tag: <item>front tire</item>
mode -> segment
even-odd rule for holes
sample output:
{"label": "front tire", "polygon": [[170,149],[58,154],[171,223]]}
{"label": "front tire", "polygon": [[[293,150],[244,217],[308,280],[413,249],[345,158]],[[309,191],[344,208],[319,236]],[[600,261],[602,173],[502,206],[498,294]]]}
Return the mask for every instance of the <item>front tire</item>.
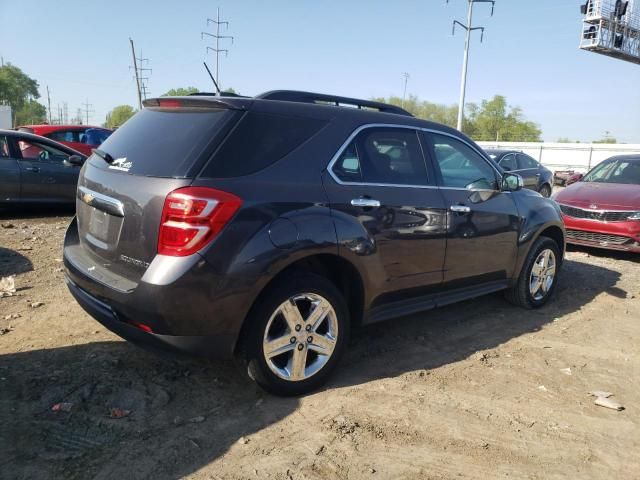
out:
{"label": "front tire", "polygon": [[543,184],[539,191],[539,192],[543,197],[548,198],[551,196],[552,191],[551,187],[547,184]]}
{"label": "front tire", "polygon": [[557,279],[561,263],[560,251],[555,241],[547,237],[541,236],[535,242],[528,254],[516,283],[506,294],[507,300],[516,305],[529,309],[538,308],[545,304],[551,297],[557,285]]}
{"label": "front tire", "polygon": [[321,386],[326,380],[338,362],[348,342],[350,327],[349,312],[344,298],[335,285],[322,276],[304,272],[296,272],[269,288],[253,309],[248,319],[250,327],[246,341],[246,357],[249,375],[265,390],[275,395],[290,396],[305,394]]}

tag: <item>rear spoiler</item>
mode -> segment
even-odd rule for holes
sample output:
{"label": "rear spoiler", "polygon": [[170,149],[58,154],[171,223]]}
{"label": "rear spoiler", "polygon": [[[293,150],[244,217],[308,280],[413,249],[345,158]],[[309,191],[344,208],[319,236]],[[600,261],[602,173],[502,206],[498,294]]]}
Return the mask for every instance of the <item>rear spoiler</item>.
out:
{"label": "rear spoiler", "polygon": [[197,108],[220,109],[246,110],[248,106],[238,101],[232,97],[204,96],[164,97],[147,99],[142,102],[144,107],[167,108]]}

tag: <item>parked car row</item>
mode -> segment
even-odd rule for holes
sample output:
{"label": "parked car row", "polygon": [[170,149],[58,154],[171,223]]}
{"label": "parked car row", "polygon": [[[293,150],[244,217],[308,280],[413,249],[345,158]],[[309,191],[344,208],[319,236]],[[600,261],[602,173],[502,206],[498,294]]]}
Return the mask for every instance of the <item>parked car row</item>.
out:
{"label": "parked car row", "polygon": [[80,168],[93,149],[99,146],[113,131],[98,127],[74,125],[32,125],[19,127],[15,130],[0,130],[0,205],[23,203],[62,204],[74,205]]}

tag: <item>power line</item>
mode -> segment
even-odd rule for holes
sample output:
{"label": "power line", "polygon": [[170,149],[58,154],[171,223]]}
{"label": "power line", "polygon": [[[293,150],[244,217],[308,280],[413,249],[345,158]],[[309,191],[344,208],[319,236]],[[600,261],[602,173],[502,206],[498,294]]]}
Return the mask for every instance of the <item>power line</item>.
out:
{"label": "power line", "polygon": [[225,57],[228,56],[228,49],[220,49],[220,39],[231,39],[231,45],[234,41],[234,37],[227,35],[220,35],[220,26],[224,25],[226,30],[229,27],[229,21],[220,21],[220,9],[217,7],[217,14],[215,20],[207,18],[207,26],[211,23],[215,25],[216,30],[215,34],[207,32],[201,32],[201,39],[204,39],[205,34],[215,39],[215,48],[206,45],[206,53],[210,50],[214,52],[216,60],[215,83],[220,87],[219,74],[219,54],[225,52]]}
{"label": "power line", "polygon": [[463,24],[457,20],[453,20],[452,35],[454,35],[456,25],[466,30],[465,41],[465,45],[463,59],[463,65],[461,79],[460,96],[458,109],[457,128],[461,132],[463,128],[464,110],[468,63],[471,35],[472,30],[481,30],[481,43],[483,39],[485,27],[473,27],[472,22],[473,8],[475,3],[491,3],[491,16],[493,16],[496,0],[468,0],[467,24]]}

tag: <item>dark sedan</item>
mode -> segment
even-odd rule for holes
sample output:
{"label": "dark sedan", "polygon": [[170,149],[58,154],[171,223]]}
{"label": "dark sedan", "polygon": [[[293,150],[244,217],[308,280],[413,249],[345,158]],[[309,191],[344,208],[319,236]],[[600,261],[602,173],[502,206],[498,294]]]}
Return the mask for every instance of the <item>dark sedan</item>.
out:
{"label": "dark sedan", "polygon": [[487,154],[506,171],[519,174],[523,178],[525,187],[539,192],[543,196],[549,198],[552,192],[552,186],[554,181],[553,172],[543,166],[537,161],[528,155],[518,151],[510,150],[486,149]]}
{"label": "dark sedan", "polygon": [[0,129],[0,205],[23,203],[74,204],[79,171],[87,157],[79,152],[59,143],[40,136],[18,131]]}

